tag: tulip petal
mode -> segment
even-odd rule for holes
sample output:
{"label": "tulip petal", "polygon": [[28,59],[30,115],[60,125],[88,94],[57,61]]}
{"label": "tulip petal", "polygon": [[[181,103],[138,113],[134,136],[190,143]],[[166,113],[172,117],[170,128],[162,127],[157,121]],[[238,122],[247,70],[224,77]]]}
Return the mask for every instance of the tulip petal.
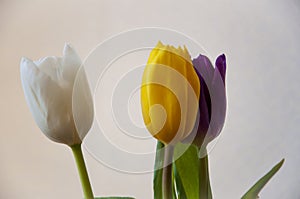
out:
{"label": "tulip petal", "polygon": [[200,114],[199,117],[199,124],[197,132],[198,135],[194,141],[198,143],[196,144],[202,146],[202,142],[206,134],[209,127],[210,122],[211,102],[209,92],[207,86],[204,81],[202,77],[200,75],[200,84],[201,86],[199,104],[199,110]]}
{"label": "tulip petal", "polygon": [[[172,142],[174,143],[187,137],[191,132],[194,126],[198,108],[198,100],[200,93],[200,86],[199,79],[192,65],[190,57],[186,48],[176,48],[172,46],[165,46],[161,43],[159,43],[151,52],[143,74],[141,93],[142,111],[145,124],[150,133],[156,138],[166,144]],[[163,120],[164,118],[161,110],[165,109],[166,120]],[[155,105],[159,105],[162,107],[158,109],[151,108]]]}
{"label": "tulip petal", "polygon": [[201,54],[196,58],[192,60],[193,64],[198,74],[201,74],[202,77],[208,86],[210,86],[209,85],[213,78],[214,72],[214,68],[212,64],[208,58],[204,55],[201,55]]}
{"label": "tulip petal", "polygon": [[222,79],[225,85],[226,66],[226,58],[224,54],[220,55],[216,60],[216,64],[215,62],[216,67],[219,71],[221,75]]}
{"label": "tulip petal", "polygon": [[59,71],[61,67],[61,58],[52,56],[50,56],[37,60],[39,61],[34,61],[34,63],[39,69],[39,70],[48,76],[53,80],[57,82],[59,82],[61,78],[60,77],[60,71]]}
{"label": "tulip petal", "polygon": [[37,67],[35,63],[28,59],[23,58],[21,62],[21,78],[26,100],[36,122],[44,134],[50,139],[56,142],[64,143],[70,145],[78,143],[82,143],[77,134],[72,115],[70,100],[70,96],[66,93],[64,89],[59,86],[54,80]]}
{"label": "tulip petal", "polygon": [[210,141],[219,135],[223,127],[225,121],[226,111],[226,94],[225,81],[226,63],[225,56],[224,54],[220,56],[219,56],[216,61],[217,64],[215,68],[214,75],[211,87],[211,104],[212,102],[211,109],[211,116],[210,127],[208,133],[208,134],[211,138],[208,137],[209,142]]}
{"label": "tulip petal", "polygon": [[75,80],[76,74],[80,67],[82,63],[80,58],[76,52],[72,47],[70,44],[66,43],[64,47],[62,60],[62,64],[63,68],[62,69],[62,73],[63,79],[73,84],[74,80]]}
{"label": "tulip petal", "polygon": [[94,117],[93,101],[89,85],[84,69],[84,67],[81,67],[78,71],[76,77],[74,81],[74,87],[72,97],[72,106],[74,121],[78,135],[82,141],[86,135],[89,131],[92,125]]}
{"label": "tulip petal", "polygon": [[204,55],[200,55],[195,59],[193,61],[194,66],[199,77],[201,87],[199,105],[199,120],[192,135],[187,139],[185,141],[189,142],[192,138],[191,136],[195,136],[193,143],[200,147],[204,147],[211,141],[219,135],[223,127],[225,121],[226,109],[225,75],[226,71],[226,59],[224,54],[217,58],[216,63],[216,67],[214,68],[211,63],[209,59]]}

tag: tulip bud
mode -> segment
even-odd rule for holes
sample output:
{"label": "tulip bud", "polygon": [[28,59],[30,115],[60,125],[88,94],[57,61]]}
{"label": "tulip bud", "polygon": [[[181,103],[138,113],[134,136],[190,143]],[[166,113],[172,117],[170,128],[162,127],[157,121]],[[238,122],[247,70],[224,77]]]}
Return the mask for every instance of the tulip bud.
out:
{"label": "tulip bud", "polygon": [[166,46],[159,42],[155,48],[151,52],[146,66],[143,75],[141,91],[141,101],[143,118],[148,131],[157,139],[166,144],[175,143],[183,139],[190,134],[194,126],[197,115],[200,90],[200,83],[196,72],[193,67],[190,56],[186,48]]}
{"label": "tulip bud", "polygon": [[[93,107],[91,93],[85,75],[84,70],[79,70],[81,65],[81,61],[77,54],[71,46],[66,44],[64,48],[63,57],[48,57],[35,61],[23,58],[20,64],[21,72],[21,79],[24,92],[27,103],[37,124],[44,134],[53,141],[66,144],[70,146],[77,144],[80,144],[90,128],[93,120]],[[76,108],[76,110],[80,110],[79,116],[82,120],[75,124],[74,120],[72,103],[73,101],[73,89],[76,76],[77,74],[80,78],[80,89],[76,95],[76,101],[81,101],[80,108]]]}
{"label": "tulip bud", "polygon": [[196,59],[193,60],[193,64],[196,70],[200,80],[201,88],[199,104],[199,114],[200,116],[199,121],[196,125],[196,129],[194,132],[196,135],[191,134],[185,141],[189,139],[193,139],[193,143],[199,147],[208,145],[207,144],[219,135],[223,127],[225,121],[226,109],[226,98],[225,85],[226,63],[226,58],[224,54],[218,57],[216,61],[216,67],[213,67],[210,61],[207,57],[203,55],[199,55]]}

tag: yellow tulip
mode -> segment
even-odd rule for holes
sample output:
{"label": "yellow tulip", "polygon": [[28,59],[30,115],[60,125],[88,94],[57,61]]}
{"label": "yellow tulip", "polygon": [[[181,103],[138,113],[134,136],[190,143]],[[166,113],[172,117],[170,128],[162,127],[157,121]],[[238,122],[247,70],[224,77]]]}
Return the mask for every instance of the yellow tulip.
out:
{"label": "yellow tulip", "polygon": [[197,116],[198,110],[198,104],[200,92],[200,82],[197,74],[194,68],[189,54],[186,47],[182,48],[180,47],[176,48],[168,45],[166,46],[159,41],[157,45],[151,52],[143,74],[141,92],[141,101],[143,118],[148,131],[157,139],[166,144],[175,143],[187,137],[193,130]]}

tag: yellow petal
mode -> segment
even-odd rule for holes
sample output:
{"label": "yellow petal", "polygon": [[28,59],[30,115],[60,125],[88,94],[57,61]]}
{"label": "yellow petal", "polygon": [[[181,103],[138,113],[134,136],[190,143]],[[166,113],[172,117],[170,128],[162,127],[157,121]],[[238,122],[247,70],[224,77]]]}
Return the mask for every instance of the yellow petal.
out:
{"label": "yellow petal", "polygon": [[173,46],[165,46],[159,41],[157,45],[151,52],[147,64],[145,68],[142,81],[141,96],[143,118],[147,128],[152,135],[159,140],[167,144],[171,142],[176,142],[183,139],[190,134],[193,128],[197,115],[200,90],[200,84],[199,79],[193,67],[190,56],[185,46],[183,49],[180,47],[176,48]]}

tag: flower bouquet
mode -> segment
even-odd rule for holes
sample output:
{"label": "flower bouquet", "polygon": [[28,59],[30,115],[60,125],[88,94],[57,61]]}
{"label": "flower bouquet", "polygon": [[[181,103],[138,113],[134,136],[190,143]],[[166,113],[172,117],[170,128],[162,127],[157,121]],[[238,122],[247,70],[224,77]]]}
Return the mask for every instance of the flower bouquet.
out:
{"label": "flower bouquet", "polygon": [[[176,47],[159,42],[151,51],[140,79],[140,94],[142,115],[145,126],[151,135],[157,139],[156,153],[153,177],[153,190],[155,199],[209,199],[214,198],[209,176],[209,154],[207,148],[208,144],[218,137],[224,125],[226,113],[226,73],[227,67],[226,58],[224,54],[217,57],[214,67],[207,56],[201,54],[197,57],[192,59],[186,46],[176,48]],[[41,130],[47,137],[53,141],[64,144],[70,147],[74,155],[82,185],[84,199],[105,198],[134,198],[132,197],[95,197],[92,188],[81,149],[82,141],[91,128],[94,118],[94,110],[93,99],[85,72],[81,66],[82,62],[76,52],[70,45],[66,43],[62,57],[48,57],[35,61],[25,58],[21,60],[21,79],[26,100],[34,119]],[[264,176],[255,183],[241,198],[245,199],[256,199],[262,189],[283,164],[283,159]],[[74,95],[74,89],[75,79],[78,83],[76,95]],[[74,99],[78,102],[74,106]]]}

